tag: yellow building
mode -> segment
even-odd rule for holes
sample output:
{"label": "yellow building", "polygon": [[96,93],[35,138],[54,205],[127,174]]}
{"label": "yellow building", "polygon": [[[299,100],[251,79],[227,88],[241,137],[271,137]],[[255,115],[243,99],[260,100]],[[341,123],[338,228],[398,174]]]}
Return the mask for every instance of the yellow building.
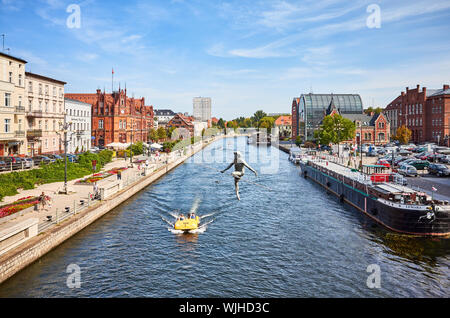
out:
{"label": "yellow building", "polygon": [[25,115],[25,67],[26,61],[22,59],[6,54],[0,52],[0,156],[14,155],[25,155],[27,147]]}
{"label": "yellow building", "polygon": [[63,150],[63,145],[60,133],[62,124],[64,120],[64,86],[66,82],[61,81],[33,73],[25,72],[27,103],[26,109],[27,123],[27,138],[28,142],[27,151],[27,155],[32,156],[40,154],[50,154],[61,153]]}

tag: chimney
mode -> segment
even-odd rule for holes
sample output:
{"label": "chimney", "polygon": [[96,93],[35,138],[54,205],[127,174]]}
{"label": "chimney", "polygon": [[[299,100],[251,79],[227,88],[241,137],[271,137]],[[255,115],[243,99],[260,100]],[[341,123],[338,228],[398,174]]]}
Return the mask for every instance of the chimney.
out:
{"label": "chimney", "polygon": [[401,94],[401,96],[405,96],[405,92],[402,91]]}
{"label": "chimney", "polygon": [[417,85],[417,91],[419,91],[420,85]]}
{"label": "chimney", "polygon": [[101,91],[102,90],[98,89],[96,91],[98,96],[101,92]]}
{"label": "chimney", "polygon": [[443,86],[443,90],[448,90],[449,89],[449,85],[448,84],[444,84]]}
{"label": "chimney", "polygon": [[408,93],[409,89],[409,87],[406,87],[406,93]]}

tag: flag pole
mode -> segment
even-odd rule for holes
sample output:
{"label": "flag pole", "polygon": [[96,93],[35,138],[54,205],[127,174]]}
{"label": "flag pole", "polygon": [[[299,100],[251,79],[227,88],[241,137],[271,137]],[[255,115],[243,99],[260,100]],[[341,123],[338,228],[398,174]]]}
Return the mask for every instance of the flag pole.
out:
{"label": "flag pole", "polygon": [[111,92],[113,95],[113,81],[114,71],[112,67],[112,92]]}

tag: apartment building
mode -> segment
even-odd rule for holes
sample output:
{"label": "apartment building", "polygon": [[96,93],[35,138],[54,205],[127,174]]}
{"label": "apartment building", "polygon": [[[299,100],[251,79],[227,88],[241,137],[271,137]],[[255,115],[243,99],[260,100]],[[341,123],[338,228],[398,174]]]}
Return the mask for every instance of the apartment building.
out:
{"label": "apartment building", "polygon": [[24,104],[26,99],[25,88],[25,64],[28,63],[24,60],[4,53],[0,53],[0,156],[15,155],[26,155],[27,142],[25,130],[25,111]]}
{"label": "apartment building", "polygon": [[26,153],[30,156],[41,154],[52,154],[64,152],[61,132],[62,126],[64,119],[64,88],[65,82],[41,75],[36,74],[29,72],[25,72],[26,90],[26,103],[27,131],[26,135],[28,144]]}

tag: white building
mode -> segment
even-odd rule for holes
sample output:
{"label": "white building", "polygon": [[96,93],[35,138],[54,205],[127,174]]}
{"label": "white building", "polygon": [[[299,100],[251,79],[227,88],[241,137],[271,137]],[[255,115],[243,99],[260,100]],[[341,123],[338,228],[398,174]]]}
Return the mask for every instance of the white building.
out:
{"label": "white building", "polygon": [[84,103],[76,100],[65,98],[66,122],[71,123],[68,133],[67,139],[68,141],[68,153],[72,153],[86,151],[91,148],[91,104]]}
{"label": "white building", "polygon": [[193,99],[193,116],[195,120],[208,122],[207,121],[211,120],[211,98],[207,97],[196,97],[194,98]]}
{"label": "white building", "polygon": [[208,128],[208,123],[204,121],[195,121],[193,122],[194,126],[194,136],[201,136],[203,129],[207,130]]}
{"label": "white building", "polygon": [[[158,110],[154,110],[155,126],[154,128],[157,129],[157,126],[163,126],[163,127],[177,114],[172,111],[173,110],[165,109],[162,109]],[[157,121],[157,125],[156,123]]]}

